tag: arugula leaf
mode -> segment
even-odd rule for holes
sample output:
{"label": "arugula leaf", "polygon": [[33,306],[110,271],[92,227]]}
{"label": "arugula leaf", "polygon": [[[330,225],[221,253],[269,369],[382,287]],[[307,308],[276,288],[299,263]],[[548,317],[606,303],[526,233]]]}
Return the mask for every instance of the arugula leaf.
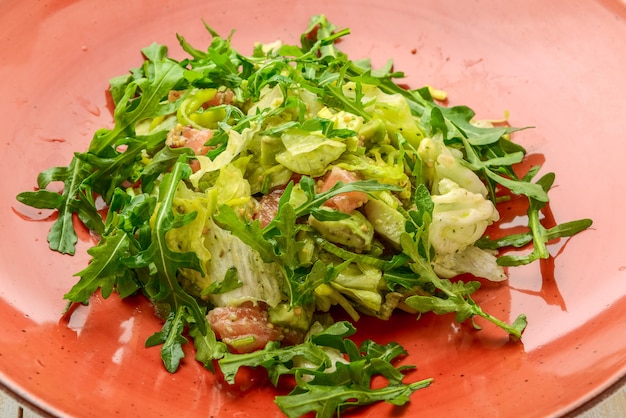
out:
{"label": "arugula leaf", "polygon": [[192,325],[189,331],[189,335],[193,338],[194,346],[196,350],[196,360],[203,364],[203,366],[213,372],[215,371],[214,360],[217,360],[223,357],[227,350],[226,344],[225,344],[218,340],[214,332],[210,329],[207,330],[206,334],[203,334],[197,325]]}
{"label": "arugula leaf", "polygon": [[171,172],[165,175],[160,186],[157,211],[154,216],[154,226],[152,230],[152,240],[148,248],[135,255],[122,260],[134,268],[152,265],[156,271],[156,279],[158,279],[158,293],[153,296],[157,302],[166,301],[170,303],[173,308],[177,308],[181,305],[190,305],[194,316],[198,323],[203,323],[202,315],[196,301],[182,290],[176,278],[177,269],[184,268],[193,269],[202,272],[202,268],[195,253],[190,252],[184,253],[174,251],[168,247],[165,237],[169,230],[186,224],[195,218],[196,212],[183,215],[175,216],[172,210],[172,204],[174,195],[179,182],[184,178],[189,176],[191,170],[188,165],[183,162],[177,162]]}
{"label": "arugula leaf", "polygon": [[[275,219],[277,222],[277,234],[272,234],[271,239],[275,244],[277,254],[279,259],[286,268],[295,269],[300,265],[298,258],[298,253],[304,244],[296,240],[296,236],[302,227],[297,224],[297,215],[293,205],[289,203],[293,183],[290,183],[283,193],[279,202],[278,210]],[[271,235],[266,232],[262,235],[269,237]]]}
{"label": "arugula leaf", "polygon": [[[48,240],[50,248],[63,254],[74,255],[77,238],[73,223],[73,213],[84,210],[77,197],[82,189],[81,182],[92,170],[91,166],[82,162],[74,157],[68,167],[55,167],[42,172],[38,177],[38,190],[34,192],[23,192],[17,195],[17,200],[23,203],[37,208],[50,209],[56,209],[59,215],[52,225],[48,235]],[[51,181],[63,181],[64,185],[62,196],[45,190]],[[101,229],[102,221],[93,223],[96,230]]]}
{"label": "arugula leaf", "polygon": [[96,132],[89,147],[89,152],[100,157],[112,147],[120,136],[135,136],[135,125],[142,120],[172,113],[175,109],[175,104],[165,100],[172,89],[180,83],[184,71],[179,63],[167,57],[167,47],[154,43],[152,45],[141,50],[146,59],[140,73],[142,76],[128,82],[125,87],[124,95],[117,101],[113,116],[115,123],[113,129],[102,129]]}
{"label": "arugula leaf", "polygon": [[202,296],[211,294],[226,293],[240,287],[244,284],[239,280],[237,273],[237,267],[232,267],[227,270],[222,281],[217,281],[212,283],[206,288],[202,292]]}
{"label": "arugula leaf", "polygon": [[[520,247],[532,242],[533,246],[533,251],[526,255],[505,255],[498,258],[498,264],[502,266],[517,266],[531,263],[536,260],[544,258],[548,258],[550,254],[546,245],[551,240],[558,238],[571,236],[580,232],[590,227],[592,223],[591,219],[581,219],[557,225],[547,230],[541,222],[539,215],[540,211],[546,206],[547,202],[541,201],[533,198],[529,198],[530,203],[527,211],[528,217],[529,233],[512,235],[500,240],[496,245],[501,246],[509,246]],[[548,173],[538,180],[536,184],[540,185],[547,193],[554,181],[554,173]],[[479,245],[488,243],[487,239],[477,243]]]}
{"label": "arugula leaf", "polygon": [[[239,367],[262,367],[266,369],[273,384],[277,386],[281,375],[295,375],[296,386],[288,396],[276,396],[275,402],[288,417],[298,417],[314,411],[317,417],[331,417],[350,407],[384,401],[397,405],[402,405],[409,401],[409,396],[417,390],[428,386],[432,379],[409,383],[403,383],[405,367],[396,368],[391,363],[407,352],[397,343],[382,345],[366,340],[359,349],[348,337],[354,334],[355,328],[347,322],[337,322],[319,333],[311,335],[304,343],[288,347],[279,347],[278,343],[271,342],[262,350],[245,354],[226,354],[218,362],[227,382],[233,383]],[[388,382],[387,386],[375,389],[371,387],[372,378],[379,375],[384,377]],[[351,362],[346,362],[344,356],[348,356]],[[307,366],[297,366],[301,363]]]}
{"label": "arugula leaf", "polygon": [[[432,312],[439,314],[456,313],[456,321],[460,323],[475,316],[480,316],[495,324],[516,338],[521,338],[523,331],[527,324],[525,315],[519,315],[512,324],[508,324],[493,316],[483,311],[481,307],[471,298],[471,294],[481,286],[478,282],[471,282],[467,283],[461,282],[453,283],[446,279],[439,278],[434,272],[430,264],[422,256],[419,252],[417,244],[409,234],[405,233],[401,237],[402,250],[410,257],[413,263],[409,266],[425,280],[429,281],[436,289],[442,293],[444,297],[415,295],[409,297],[405,300],[406,304],[421,313]],[[479,329],[478,325],[472,321],[474,327]]]}
{"label": "arugula leaf", "polygon": [[[63,297],[72,302],[87,303],[89,298],[96,290],[101,289],[103,298],[107,298],[113,290],[115,285],[118,280],[123,280],[127,277],[128,271],[127,267],[123,264],[119,263],[119,260],[128,256],[130,252],[130,240],[128,235],[122,230],[115,230],[112,234],[102,239],[97,246],[90,248],[87,252],[92,257],[92,261],[85,269],[75,274],[81,278]],[[136,283],[133,290],[138,290],[140,286]],[[129,293],[127,289],[125,293]]]}
{"label": "arugula leaf", "polygon": [[[488,237],[483,237],[474,244],[480,248],[494,250],[508,247],[521,248],[533,241],[533,232],[528,232],[513,234],[497,239],[491,239]],[[580,219],[580,220],[565,222],[539,232],[544,235],[543,240],[547,243],[553,240],[573,236],[589,228],[592,224],[592,219]],[[500,265],[506,265],[506,259],[500,257],[499,261]]]}
{"label": "arugula leaf", "polygon": [[[38,175],[38,190],[18,194],[18,201],[37,208],[56,210],[60,214],[48,233],[50,249],[73,255],[77,238],[73,223],[78,219],[102,238],[88,253],[93,258],[65,297],[72,302],[85,303],[98,288],[106,298],[115,290],[122,298],[141,291],[151,299],[165,320],[162,329],[146,340],[146,346],[161,346],[161,356],[166,370],[176,372],[184,356],[183,346],[191,337],[196,348],[196,359],[213,372],[216,359],[228,383],[233,381],[240,366],[264,367],[275,386],[283,375],[292,376],[296,386],[288,396],[278,396],[275,401],[288,417],[312,413],[326,418],[352,407],[382,401],[403,405],[414,391],[431,383],[431,379],[405,384],[404,372],[413,366],[396,367],[391,363],[407,352],[396,343],[381,345],[368,340],[359,347],[349,339],[356,329],[344,321],[309,336],[305,342],[288,348],[272,341],[262,350],[246,354],[231,354],[207,324],[205,302],[186,293],[177,276],[182,269],[204,276],[203,263],[197,253],[176,251],[168,246],[167,233],[194,220],[196,212],[180,215],[173,205],[177,190],[183,182],[199,187],[193,193],[210,192],[219,171],[210,169],[197,183],[190,175],[189,161],[195,158],[192,148],[166,146],[165,141],[171,123],[183,123],[187,112],[203,113],[202,100],[191,111],[182,105],[185,99],[200,89],[232,90],[234,102],[218,105],[221,120],[211,120],[210,150],[203,158],[213,161],[231,154],[229,161],[243,171],[246,181],[259,174],[258,189],[264,192],[287,183],[291,172],[280,166],[257,166],[257,138],[266,137],[280,141],[291,128],[322,135],[350,145],[351,157],[342,156],[334,164],[349,165],[372,152],[354,139],[362,133],[316,115],[316,106],[353,113],[360,122],[379,122],[375,130],[376,163],[397,167],[406,180],[401,188],[373,180],[339,183],[326,192],[316,194],[314,178],[300,177],[297,196],[292,182],[286,185],[275,217],[265,228],[234,207],[219,204],[212,220],[258,253],[264,262],[279,265],[282,290],[291,307],[315,305],[316,289],[329,286],[348,265],[364,266],[382,276],[379,296],[399,295],[419,313],[454,314],[459,323],[480,316],[519,338],[527,323],[523,314],[510,325],[483,311],[472,298],[480,283],[445,280],[435,275],[429,233],[433,209],[427,177],[429,168],[417,153],[423,136],[441,134],[445,145],[464,157],[463,163],[481,177],[493,202],[502,187],[529,200],[528,231],[497,240],[481,239],[476,245],[493,249],[534,245],[529,255],[507,255],[497,259],[500,265],[521,265],[549,256],[547,245],[551,240],[576,234],[592,225],[589,219],[563,223],[547,229],[540,222],[555,175],[551,173],[534,182],[540,167],[534,167],[520,178],[512,167],[525,159],[526,150],[508,139],[519,127],[478,125],[473,110],[465,106],[445,107],[435,101],[428,87],[410,91],[395,82],[405,74],[394,70],[391,59],[380,69],[373,69],[369,60],[352,61],[336,47],[336,41],[349,33],[348,29],[338,30],[324,15],[317,15],[301,37],[300,45],[256,46],[252,56],[243,56],[231,47],[232,33],[225,39],[205,24],[212,40],[206,51],[196,49],[178,34],[179,45],[191,57],[178,61],[167,57],[167,47],[155,43],[143,49],[144,63],[125,75],[110,80],[114,108],[114,128],[97,130],[86,152],[75,154],[68,167],[54,167]],[[301,221],[308,217],[323,220],[341,220],[349,215],[324,209],[324,202],[342,193],[363,192],[371,198],[389,190],[402,200],[397,210],[406,218],[405,231],[400,237],[400,248],[389,254],[378,244],[360,254],[329,242]],[[406,99],[411,132],[383,120],[370,109],[382,104],[383,95],[369,98],[371,89]],[[225,292],[241,286],[235,266],[225,272],[224,281],[209,280],[201,296]],[[245,129],[259,133],[249,147],[232,153],[233,137],[245,135]],[[280,103],[254,108],[268,89],[282,94]],[[330,259],[299,260],[305,245],[314,247]],[[388,385],[374,390],[370,382],[379,375]],[[47,189],[52,182],[63,182],[62,194]],[[152,130],[146,135],[136,128],[148,122]],[[105,220],[101,214],[100,198],[109,209]],[[274,181],[275,167],[284,169],[279,180]]]}
{"label": "arugula leaf", "polygon": [[[416,193],[416,207],[420,209],[409,211],[411,222],[407,222],[407,232],[402,233],[400,237],[400,243],[402,250],[410,259],[409,268],[423,280],[432,285],[436,292],[431,295],[422,295],[418,294],[408,297],[404,302],[421,313],[430,312],[437,314],[444,314],[455,313],[457,322],[461,323],[476,316],[482,317],[493,323],[517,338],[521,338],[522,333],[527,324],[525,315],[520,315],[512,324],[508,324],[486,312],[472,299],[471,295],[480,287],[480,283],[475,281],[465,282],[459,281],[454,283],[446,279],[439,278],[434,271],[431,262],[432,250],[428,236],[433,206],[429,194],[422,191]],[[397,284],[408,283],[403,280],[394,282]],[[481,328],[472,320],[473,327]]]}
{"label": "arugula leaf", "polygon": [[76,154],[76,158],[87,163],[89,167],[99,167],[91,173],[86,178],[82,179],[82,187],[93,191],[101,196],[108,202],[111,198],[117,187],[125,180],[131,177],[134,169],[134,165],[141,157],[142,147],[135,146],[122,153],[118,153],[109,157],[99,157],[93,154],[89,153]]}
{"label": "arugula leaf", "polygon": [[[31,206],[58,210],[59,216],[50,229],[48,240],[51,249],[66,254],[74,254],[77,239],[72,220],[74,212],[82,220],[86,221],[96,233],[101,233],[103,228],[102,220],[98,218],[96,209],[91,194],[94,191],[103,195],[108,204],[114,188],[127,178],[140,149],[132,146],[136,141],[130,138],[128,154],[115,151],[113,147],[118,145],[119,140],[126,137],[135,138],[135,124],[142,120],[172,113],[175,103],[164,101],[168,94],[181,80],[183,69],[178,63],[166,57],[167,47],[154,44],[142,50],[146,59],[143,67],[134,77],[116,78],[112,83],[118,93],[124,87],[124,95],[115,94],[114,129],[102,129],[96,132],[90,144],[88,153],[76,154],[68,167],[58,167],[42,172],[38,178],[39,191],[33,192],[24,192],[16,197],[20,201]],[[51,181],[64,181],[62,198],[53,197],[45,189]],[[97,179],[104,181],[104,185],[93,187]]]}
{"label": "arugula leaf", "polygon": [[234,209],[227,205],[219,205],[217,214],[214,214],[213,219],[217,225],[223,229],[228,230],[251,248],[259,253],[263,261],[267,263],[276,260],[276,256],[273,245],[265,239],[259,221],[246,222],[236,213]]}
{"label": "arugula leaf", "polygon": [[135,234],[140,235],[154,208],[154,199],[142,194],[131,199],[127,194],[118,191],[111,203],[108,213],[105,232],[98,244],[86,251],[92,258],[88,266],[74,275],[80,276],[80,280],[63,297],[71,302],[87,303],[90,295],[100,288],[104,299],[108,297],[114,289],[123,298],[135,293],[141,288],[136,272],[129,269],[121,260],[127,258],[141,247],[141,242],[135,238]]}
{"label": "arugula leaf", "polygon": [[[377,402],[383,401],[400,406],[408,402],[410,397],[415,391],[429,386],[432,380],[428,379],[422,381],[399,385],[391,385],[378,389],[370,389],[358,387],[342,386],[329,386],[315,385],[304,382],[300,383],[303,393],[292,393],[287,396],[280,396],[276,398],[276,402],[282,411],[289,417],[293,418],[300,417],[311,412],[316,412],[316,418],[329,418],[340,414],[342,410],[359,405],[367,405]],[[338,370],[349,367],[339,363]]]}
{"label": "arugula leaf", "polygon": [[162,345],[161,352],[161,358],[166,369],[171,373],[176,371],[185,355],[181,345],[187,343],[187,338],[183,336],[184,327],[187,321],[185,317],[186,313],[186,307],[181,305],[169,313],[165,323],[161,331],[155,333],[146,340],[145,346],[150,347],[158,345]]}
{"label": "arugula leaf", "polygon": [[183,290],[175,275],[181,267],[203,272],[196,254],[192,252],[183,253],[174,251],[167,246],[166,235],[169,230],[182,226],[191,221],[196,216],[196,212],[183,215],[175,216],[172,210],[172,202],[179,182],[190,175],[191,170],[185,162],[177,162],[170,173],[165,174],[160,185],[158,204],[154,217],[154,226],[151,233],[151,242],[147,248],[121,260],[131,269],[150,267],[155,270],[145,289],[150,291],[149,297],[157,304],[168,304],[170,313],[162,331],[153,335],[148,341],[147,345],[163,344],[162,351],[162,356],[166,369],[171,372],[176,370],[182,357],[182,350],[180,346],[187,341],[182,335],[184,324],[189,322],[189,314],[203,336],[208,332],[204,311],[199,306],[197,300]]}

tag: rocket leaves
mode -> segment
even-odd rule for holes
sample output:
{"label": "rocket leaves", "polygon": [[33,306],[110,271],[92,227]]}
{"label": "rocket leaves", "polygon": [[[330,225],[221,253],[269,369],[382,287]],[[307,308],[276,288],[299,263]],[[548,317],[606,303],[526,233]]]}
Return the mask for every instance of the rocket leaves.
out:
{"label": "rocket leaves", "polygon": [[[275,265],[280,303],[292,308],[316,310],[323,292],[337,305],[374,312],[392,292],[417,313],[454,314],[459,323],[481,317],[520,339],[527,320],[522,314],[509,324],[484,311],[472,298],[480,282],[443,279],[434,272],[435,252],[430,237],[434,206],[426,175],[430,169],[419,157],[420,140],[436,135],[462,159],[462,167],[478,175],[492,203],[501,189],[528,199],[528,231],[494,240],[482,237],[475,246],[492,249],[533,245],[530,254],[501,256],[498,264],[514,266],[549,257],[548,241],[573,235],[591,226],[589,218],[545,228],[539,214],[546,206],[555,175],[551,172],[534,181],[538,166],[519,178],[512,166],[522,162],[527,152],[508,138],[518,127],[477,125],[474,112],[466,106],[445,107],[434,100],[428,88],[409,90],[394,82],[403,75],[391,63],[374,70],[368,60],[352,61],[334,45],[349,29],[338,30],[322,15],[313,17],[298,45],[257,45],[252,56],[243,56],[231,47],[231,37],[223,38],[205,24],[212,40],[205,52],[195,48],[177,34],[181,47],[191,57],[178,61],[168,57],[167,47],[155,43],[142,50],[144,62],[128,74],[111,80],[110,91],[115,107],[113,128],[97,130],[86,152],[76,153],[67,167],[52,167],[38,175],[37,190],[20,193],[16,198],[25,205],[59,212],[47,235],[51,250],[74,255],[77,241],[75,223],[80,221],[101,240],[88,251],[92,261],[76,275],[80,278],[64,297],[72,303],[86,303],[97,290],[106,298],[116,291],[122,298],[141,292],[154,303],[164,322],[161,330],[148,338],[145,346],[160,346],[164,369],[175,373],[184,357],[183,346],[193,339],[197,360],[212,372],[216,363],[230,384],[241,367],[264,367],[275,386],[284,375],[294,383],[292,392],[274,401],[289,418],[314,413],[319,417],[330,417],[351,407],[381,401],[403,406],[415,391],[429,385],[432,379],[404,383],[406,367],[391,364],[407,353],[396,343],[381,345],[369,340],[358,346],[350,338],[356,329],[345,321],[308,332],[303,343],[288,346],[272,340],[262,350],[234,355],[212,330],[206,315],[212,307],[209,297],[243,287],[243,268],[228,266],[218,279],[207,277],[207,266],[214,267],[203,243],[213,226],[227,235],[213,235],[216,249],[228,234],[264,263]],[[332,198],[355,192],[383,202],[400,215],[398,240],[385,248],[384,239],[360,248],[326,238],[313,222],[339,222],[352,216],[324,205]],[[377,174],[368,179],[336,184],[320,194],[316,183],[331,163]],[[197,157],[191,146],[174,147],[169,137],[175,128],[203,130],[207,153]],[[263,195],[279,188],[282,192],[272,219],[263,225],[251,214]],[[300,146],[331,141],[338,156],[316,149],[293,153],[287,134],[304,133],[291,142]],[[202,278],[202,287],[194,294],[181,279],[183,272]],[[205,100],[184,107],[185,100],[209,89],[216,105]],[[194,225],[194,245],[175,245]],[[374,285],[349,288],[355,276]],[[359,305],[359,295],[374,296],[372,305]],[[378,375],[387,386],[373,388],[371,382]],[[370,123],[367,139],[358,126]],[[390,165],[400,175],[387,180]],[[52,183],[62,183],[62,192],[53,191]],[[228,93],[233,95],[233,103],[221,103]],[[192,163],[198,162],[201,168],[192,176]],[[316,256],[306,259],[304,247]],[[348,289],[345,297],[337,289]]]}
{"label": "rocket leaves", "polygon": [[[218,362],[227,382],[233,382],[240,367],[262,367],[266,369],[272,383],[276,386],[281,376],[290,375],[295,377],[297,384],[293,391],[287,395],[276,397],[275,401],[283,412],[290,418],[295,418],[314,412],[318,418],[331,418],[347,408],[356,405],[367,405],[381,400],[397,405],[403,405],[408,402],[412,393],[429,385],[433,379],[427,379],[410,383],[403,382],[405,371],[413,367],[396,367],[391,364],[407,352],[397,343],[382,345],[366,339],[359,348],[348,337],[352,336],[356,330],[350,323],[344,321],[335,323],[322,331],[312,335],[303,343],[288,347],[280,347],[275,343],[270,343],[262,350],[245,354],[227,354]],[[374,389],[371,384],[372,379],[380,375],[386,379],[388,385]]]}

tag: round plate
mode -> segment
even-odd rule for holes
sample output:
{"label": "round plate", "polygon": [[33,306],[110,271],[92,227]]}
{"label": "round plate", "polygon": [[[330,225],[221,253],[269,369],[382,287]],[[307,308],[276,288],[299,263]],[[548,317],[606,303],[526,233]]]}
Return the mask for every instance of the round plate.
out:
{"label": "round plate", "polygon": [[[273,401],[275,389],[255,381],[244,395],[223,387],[193,359],[192,348],[178,373],[168,374],[161,365],[158,348],[144,348],[144,340],[162,326],[145,299],[94,298],[89,306],[80,306],[64,316],[64,295],[88,260],[85,251],[95,240],[87,233],[82,233],[76,257],[64,256],[48,250],[46,237],[51,215],[18,205],[14,195],[35,187],[37,173],[53,165],[68,165],[73,152],[84,150],[96,129],[112,124],[105,93],[109,79],[141,64],[140,49],[155,41],[169,46],[173,57],[184,57],[174,37],[177,31],[199,49],[210,42],[202,20],[225,36],[234,28],[233,45],[248,54],[256,40],[297,42],[311,15],[323,13],[339,27],[350,27],[353,33],[339,44],[353,59],[371,57],[376,66],[393,57],[396,69],[406,72],[406,84],[416,88],[428,84],[448,91],[451,104],[465,104],[475,109],[479,118],[502,119],[507,111],[513,126],[534,126],[513,136],[530,151],[529,161],[557,174],[545,222],[560,222],[589,217],[595,221],[591,230],[551,244],[551,259],[511,271],[506,284],[485,284],[476,297],[486,310],[508,321],[525,312],[530,320],[522,342],[512,342],[488,324],[480,332],[454,322],[451,316],[424,315],[420,320],[401,314],[384,324],[368,319],[357,323],[359,339],[372,338],[380,342],[399,341],[410,353],[402,362],[418,366],[406,379],[435,378],[431,387],[416,392],[406,408],[382,404],[357,411],[357,416],[519,416],[545,416],[565,414],[592,400],[620,379],[626,372],[626,275],[623,159],[626,154],[623,123],[626,106],[626,11],[623,1],[517,0],[464,1],[344,0],[185,1],[7,0],[0,1],[1,162],[0,271],[0,382],[20,400],[45,413],[76,416],[281,416]],[[523,213],[512,209],[505,212],[502,229],[514,229]]]}

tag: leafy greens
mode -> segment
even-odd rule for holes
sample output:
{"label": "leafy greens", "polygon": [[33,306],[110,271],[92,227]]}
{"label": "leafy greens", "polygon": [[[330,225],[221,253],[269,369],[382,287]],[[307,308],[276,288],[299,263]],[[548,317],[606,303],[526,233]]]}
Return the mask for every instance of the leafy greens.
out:
{"label": "leafy greens", "polygon": [[[357,320],[360,312],[388,319],[401,301],[415,313],[455,314],[459,323],[480,316],[520,339],[527,319],[521,314],[510,325],[484,311],[471,297],[481,282],[450,280],[460,271],[499,280],[505,277],[501,266],[517,266],[548,257],[547,242],[581,232],[592,224],[587,218],[546,229],[539,220],[555,176],[552,172],[533,182],[538,166],[520,178],[514,169],[527,152],[508,137],[520,129],[476,123],[474,111],[464,106],[446,107],[434,100],[429,87],[410,91],[394,82],[403,75],[390,65],[375,70],[367,60],[352,61],[334,45],[349,29],[339,30],[321,15],[312,18],[298,45],[258,45],[249,57],[231,48],[231,37],[223,38],[206,25],[212,40],[206,51],[195,49],[181,35],[176,36],[189,58],[179,61],[168,57],[166,47],[155,43],[142,50],[144,63],[126,75],[112,79],[110,91],[115,106],[113,128],[97,130],[86,152],[77,152],[68,166],[44,170],[37,179],[38,190],[20,193],[16,198],[25,205],[59,211],[47,237],[51,250],[74,255],[77,238],[73,223],[75,216],[101,239],[88,253],[93,258],[65,297],[70,303],[86,303],[98,289],[106,299],[114,290],[123,298],[141,291],[152,300],[164,321],[163,329],[146,340],[146,346],[160,346],[165,369],[175,372],[184,358],[183,345],[193,338],[197,359],[213,372],[215,361],[229,383],[241,367],[264,367],[276,386],[281,376],[291,375],[296,383],[290,395],[276,397],[276,403],[290,418],[312,412],[327,418],[350,406],[382,401],[403,405],[414,391],[430,384],[431,380],[403,383],[405,368],[391,365],[406,352],[397,344],[380,345],[368,340],[358,348],[349,338],[356,330],[346,321],[322,327],[311,313],[339,305]],[[235,305],[235,294],[271,305],[309,312],[303,342],[285,346],[275,340],[253,353],[232,354],[211,328],[206,312],[226,300]],[[484,228],[498,218],[495,204],[504,191],[528,198],[528,232],[493,240],[482,235]],[[276,188],[281,190],[272,219],[264,225],[253,215],[260,201]],[[203,153],[171,143],[173,132],[205,132]],[[332,168],[358,173],[357,181],[338,181],[322,192],[318,183]],[[328,208],[328,202],[343,196],[362,196],[364,207],[350,212]],[[496,259],[490,252],[529,245],[534,249],[527,255],[505,255]],[[483,260],[477,270],[465,270],[461,258],[471,253]],[[371,378],[381,374],[389,385],[372,390]],[[215,249],[232,247],[232,254],[220,261]],[[52,182],[63,182],[62,194],[47,190]],[[266,281],[262,286],[246,272],[254,271]],[[104,200],[108,212],[102,216],[96,196]],[[261,287],[264,294],[244,295]],[[459,219],[473,219],[469,228]]]}

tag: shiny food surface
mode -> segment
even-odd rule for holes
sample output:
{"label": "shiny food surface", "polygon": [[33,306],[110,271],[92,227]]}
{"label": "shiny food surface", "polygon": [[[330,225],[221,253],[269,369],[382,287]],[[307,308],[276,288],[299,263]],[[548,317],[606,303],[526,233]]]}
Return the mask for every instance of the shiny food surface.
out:
{"label": "shiny food surface", "polygon": [[[451,104],[468,104],[482,118],[499,119],[508,111],[513,126],[534,126],[514,137],[531,152],[531,160],[558,174],[548,214],[559,222],[591,216],[594,229],[551,245],[551,260],[512,270],[507,285],[485,284],[476,299],[488,310],[506,319],[525,312],[530,322],[521,344],[512,344],[492,326],[478,332],[456,324],[452,318],[427,315],[418,320],[400,315],[384,325],[369,319],[358,322],[359,338],[401,342],[410,353],[404,362],[418,366],[408,379],[436,378],[432,386],[415,394],[409,406],[399,410],[385,403],[358,411],[357,416],[396,414],[508,416],[558,416],[575,410],[616,383],[626,370],[626,299],[626,258],[623,253],[626,221],[622,215],[626,187],[621,177],[625,149],[620,122],[624,111],[626,48],[626,7],[620,1],[485,1],[475,2],[329,1],[311,3],[282,1],[252,2],[149,2],[40,1],[2,1],[0,75],[3,130],[0,236],[0,313],[4,325],[0,331],[0,382],[26,404],[55,415],[128,414],[139,416],[202,415],[281,416],[273,401],[276,390],[262,384],[244,395],[223,389],[189,354],[179,373],[169,375],[161,366],[158,350],[144,348],[145,339],[161,326],[145,299],[96,298],[62,318],[63,296],[87,261],[85,251],[95,238],[82,235],[77,257],[62,256],[48,250],[46,240],[49,213],[29,210],[16,203],[15,194],[34,187],[37,173],[50,166],[67,164],[73,152],[85,148],[95,130],[112,122],[105,95],[108,79],[140,63],[139,49],[154,41],[169,45],[173,56],[183,57],[174,37],[177,31],[197,46],[209,42],[201,18],[223,35],[236,28],[233,45],[247,52],[256,41],[269,42],[279,38],[294,43],[312,14],[324,13],[339,27],[351,27],[352,35],[340,45],[353,59],[370,56],[376,66],[393,57],[396,68],[407,73],[406,83],[414,87],[429,84],[448,91]],[[518,212],[505,212],[503,228],[515,228]]]}

